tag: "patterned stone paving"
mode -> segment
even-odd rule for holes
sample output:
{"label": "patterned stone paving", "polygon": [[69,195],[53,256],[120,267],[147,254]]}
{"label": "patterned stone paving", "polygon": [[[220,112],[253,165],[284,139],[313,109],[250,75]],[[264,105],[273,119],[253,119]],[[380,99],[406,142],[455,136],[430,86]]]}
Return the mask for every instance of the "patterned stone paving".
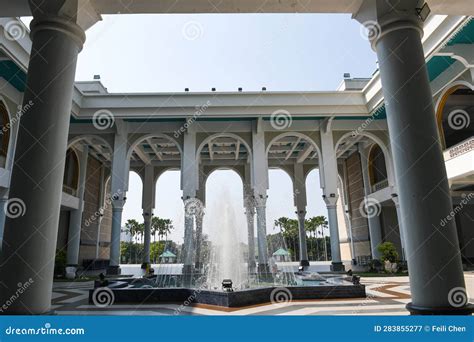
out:
{"label": "patterned stone paving", "polygon": [[[339,299],[296,301],[291,301],[287,303],[275,304],[271,303],[235,309],[223,308],[206,305],[196,305],[184,306],[177,304],[112,305],[105,308],[100,308],[88,303],[88,289],[92,288],[92,282],[80,283],[55,283],[53,291],[53,309],[56,315],[408,315],[405,306],[410,300],[410,291],[408,277],[378,277],[376,278],[362,278],[361,282],[366,285],[367,297],[359,299]],[[474,273],[465,273],[467,290],[471,297],[471,302],[474,302]]]}

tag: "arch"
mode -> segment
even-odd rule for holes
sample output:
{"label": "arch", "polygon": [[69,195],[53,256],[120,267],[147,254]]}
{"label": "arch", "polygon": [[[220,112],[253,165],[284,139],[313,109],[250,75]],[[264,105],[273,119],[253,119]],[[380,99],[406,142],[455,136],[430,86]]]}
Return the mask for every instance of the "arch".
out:
{"label": "arch", "polygon": [[196,162],[199,163],[200,159],[200,155],[203,148],[211,141],[217,138],[224,137],[229,137],[235,139],[245,146],[249,155],[251,160],[252,152],[252,151],[250,147],[246,141],[240,136],[236,134],[232,133],[217,133],[212,135],[211,135],[204,139],[199,146],[196,151]]}
{"label": "arch", "polygon": [[446,149],[446,143],[445,136],[442,123],[443,119],[443,114],[446,103],[449,97],[458,90],[464,87],[473,91],[474,91],[474,85],[466,81],[462,80],[458,80],[446,86],[442,91],[436,103],[435,110],[435,117],[441,144],[443,150]]}
{"label": "arch", "polygon": [[[385,159],[387,172],[387,177],[390,187],[395,186],[395,181],[393,167],[390,150],[383,142],[381,139],[371,132],[363,131],[358,134],[366,137],[370,139],[378,145],[381,149],[383,153]],[[353,137],[353,132],[348,132],[341,136],[335,145],[335,150],[337,151],[339,146],[343,141],[349,137]]]}
{"label": "arch", "polygon": [[127,152],[126,159],[129,162],[134,149],[142,142],[145,140],[156,137],[158,138],[162,138],[168,140],[174,144],[175,144],[181,156],[183,155],[183,153],[181,145],[173,138],[172,137],[162,133],[152,133],[145,135],[138,138],[130,145],[130,147]]}
{"label": "arch", "polygon": [[169,171],[179,171],[180,169],[180,168],[169,166],[170,167],[159,168],[159,172],[155,172],[153,183],[154,185],[152,186],[156,187],[159,179],[162,175]]}
{"label": "arch", "polygon": [[245,184],[245,179],[244,177],[239,170],[234,167],[229,165],[230,166],[217,166],[214,168],[208,173],[205,176],[203,183],[206,184],[208,179],[211,175],[217,171],[232,171],[236,173],[238,175],[242,182],[242,184]]}
{"label": "arch", "polygon": [[[387,173],[387,169],[385,157],[382,150],[379,145],[378,145],[374,143],[370,148],[369,150],[368,157],[368,173],[370,185],[372,186],[379,182],[383,181],[377,177],[381,172],[383,170],[381,170],[375,166],[376,161],[377,162],[376,158],[381,155],[383,158],[383,165],[385,169],[385,173],[386,173]],[[385,178],[388,179],[388,175],[386,174],[385,174]]]}
{"label": "arch", "polygon": [[287,137],[298,137],[307,141],[314,147],[317,152],[319,161],[320,160],[322,160],[322,156],[321,151],[319,147],[315,141],[305,134],[298,132],[284,132],[273,138],[269,143],[266,149],[266,155],[268,158],[268,154],[270,149],[273,144],[282,138]]}
{"label": "arch", "polygon": [[99,141],[108,148],[111,152],[112,154],[113,150],[110,144],[103,138],[97,135],[91,135],[87,134],[89,135],[82,135],[76,136],[68,141],[68,148],[70,148],[75,144],[81,141],[81,140],[94,139]]}
{"label": "arch", "polygon": [[63,192],[69,193],[71,195],[75,196],[79,185],[79,174],[80,170],[79,159],[76,150],[73,148],[68,148],[66,153],[64,173],[63,178]]}

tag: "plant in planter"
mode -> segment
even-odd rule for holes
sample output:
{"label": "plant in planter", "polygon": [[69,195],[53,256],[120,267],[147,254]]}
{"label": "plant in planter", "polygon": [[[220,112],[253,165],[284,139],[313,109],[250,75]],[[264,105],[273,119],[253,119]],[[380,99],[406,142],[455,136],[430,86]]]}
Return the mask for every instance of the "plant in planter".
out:
{"label": "plant in planter", "polygon": [[396,261],[398,260],[399,256],[395,246],[392,242],[384,242],[378,246],[378,249],[381,254],[381,259],[384,264],[385,270],[388,272],[392,273],[396,271],[397,269],[397,265]]}

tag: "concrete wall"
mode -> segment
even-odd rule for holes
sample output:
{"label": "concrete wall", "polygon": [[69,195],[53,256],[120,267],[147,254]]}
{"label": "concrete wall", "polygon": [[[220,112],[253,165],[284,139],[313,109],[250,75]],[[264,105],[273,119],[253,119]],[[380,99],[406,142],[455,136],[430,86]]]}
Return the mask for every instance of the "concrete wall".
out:
{"label": "concrete wall", "polygon": [[363,217],[359,208],[364,198],[363,180],[359,153],[354,153],[345,161],[347,169],[347,178],[348,196],[349,210],[351,217],[352,234],[354,242],[354,249],[355,257],[360,256],[371,256],[368,225],[367,219]]}
{"label": "concrete wall", "polygon": [[[82,265],[83,259],[96,259],[96,249],[98,232],[100,219],[99,218],[99,210],[102,205],[100,202],[100,188],[102,165],[98,160],[91,156],[89,156],[87,165],[86,184],[84,198],[84,209],[82,217],[82,222],[81,237],[79,259],[79,265]],[[109,259],[109,248],[111,229],[111,207],[105,213],[101,223],[100,234],[99,239],[100,243],[99,254],[99,259]]]}

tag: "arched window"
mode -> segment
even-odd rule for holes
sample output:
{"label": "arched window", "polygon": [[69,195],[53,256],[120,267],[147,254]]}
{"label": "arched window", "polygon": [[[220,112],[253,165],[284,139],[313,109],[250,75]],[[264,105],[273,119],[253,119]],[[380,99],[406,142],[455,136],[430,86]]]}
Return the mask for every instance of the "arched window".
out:
{"label": "arched window", "polygon": [[375,143],[370,150],[368,159],[369,163],[369,173],[370,183],[372,187],[375,187],[374,192],[386,186],[387,178],[387,171],[386,167],[385,158],[382,149]]}
{"label": "arched window", "polygon": [[474,112],[472,104],[474,97],[474,91],[462,85],[458,85],[447,90],[440,100],[436,115],[437,115],[437,122],[443,148],[450,148],[474,136]]}
{"label": "arched window", "polygon": [[75,195],[78,187],[79,167],[79,163],[78,158],[76,152],[72,149],[68,149],[66,157],[65,169],[63,181],[63,191],[72,195]]}
{"label": "arched window", "polygon": [[6,159],[8,153],[8,149],[10,136],[10,122],[8,112],[4,104],[0,101],[0,126],[1,124],[0,131],[1,136],[0,143],[0,166],[5,167]]}

